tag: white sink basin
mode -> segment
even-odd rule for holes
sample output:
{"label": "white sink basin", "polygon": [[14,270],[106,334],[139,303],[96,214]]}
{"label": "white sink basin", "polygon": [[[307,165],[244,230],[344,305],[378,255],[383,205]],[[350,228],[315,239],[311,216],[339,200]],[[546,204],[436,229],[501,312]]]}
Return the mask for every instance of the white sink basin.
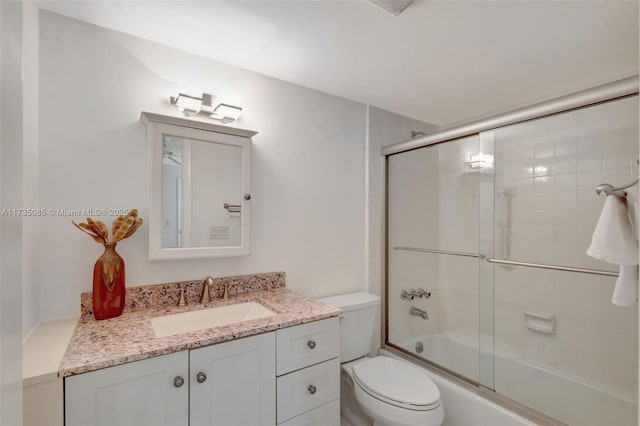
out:
{"label": "white sink basin", "polygon": [[178,334],[251,320],[268,317],[276,315],[276,313],[257,302],[245,302],[236,304],[205,309],[156,317],[151,319],[151,323],[155,334],[157,338]]}

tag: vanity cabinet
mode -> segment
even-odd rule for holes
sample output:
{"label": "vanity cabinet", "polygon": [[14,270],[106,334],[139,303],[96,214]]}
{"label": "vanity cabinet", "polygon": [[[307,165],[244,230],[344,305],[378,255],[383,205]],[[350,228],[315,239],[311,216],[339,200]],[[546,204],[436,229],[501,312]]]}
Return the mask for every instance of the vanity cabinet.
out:
{"label": "vanity cabinet", "polygon": [[[130,426],[134,425],[141,426],[187,426],[189,411],[189,392],[187,382],[189,375],[189,351],[182,351],[176,353],[134,362],[65,378],[65,426]],[[183,378],[182,385],[178,386],[178,378]]]}
{"label": "vanity cabinet", "polygon": [[335,317],[222,343],[133,362],[65,378],[65,425],[70,426],[102,425],[107,426],[203,426],[207,425],[236,426],[284,425],[289,426],[336,426],[340,425],[339,404],[339,319]]}
{"label": "vanity cabinet", "polygon": [[277,331],[277,421],[279,425],[340,425],[339,407],[340,385],[339,338],[339,326],[338,317],[282,329]]}
{"label": "vanity cabinet", "polygon": [[69,377],[65,381],[65,425],[70,426],[84,426],[91,425],[118,426],[247,425],[275,425],[275,333],[271,332],[203,348],[156,357]]}
{"label": "vanity cabinet", "polygon": [[190,425],[197,425],[248,425],[274,425],[276,416],[275,373],[275,333],[272,332],[190,351]]}

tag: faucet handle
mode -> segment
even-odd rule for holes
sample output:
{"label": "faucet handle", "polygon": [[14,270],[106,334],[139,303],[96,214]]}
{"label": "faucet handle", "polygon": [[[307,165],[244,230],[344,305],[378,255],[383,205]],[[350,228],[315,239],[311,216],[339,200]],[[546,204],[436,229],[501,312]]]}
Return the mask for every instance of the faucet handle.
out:
{"label": "faucet handle", "polygon": [[427,299],[430,298],[431,294],[431,292],[427,291],[422,288],[418,288],[416,291],[416,289],[412,289],[411,288],[410,293],[412,296],[421,298],[423,297]]}
{"label": "faucet handle", "polygon": [[200,303],[208,303],[211,301],[210,292],[210,287],[213,283],[213,279],[211,276],[207,276],[204,281],[203,290],[201,298]]}
{"label": "faucet handle", "polygon": [[225,283],[224,286],[224,290],[223,299],[228,299],[228,283]]}
{"label": "faucet handle", "polygon": [[182,285],[180,288],[180,292],[178,304],[179,307],[182,307],[187,305],[185,297],[184,288]]}
{"label": "faucet handle", "polygon": [[401,295],[401,299],[404,300],[413,300],[415,296],[414,296],[413,292],[416,290],[412,290],[409,292],[406,290],[402,290]]}

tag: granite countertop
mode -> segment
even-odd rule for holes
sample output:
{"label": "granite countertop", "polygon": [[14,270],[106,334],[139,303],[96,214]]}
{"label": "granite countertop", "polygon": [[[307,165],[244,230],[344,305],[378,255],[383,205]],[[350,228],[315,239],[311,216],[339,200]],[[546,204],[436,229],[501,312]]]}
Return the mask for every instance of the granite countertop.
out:
{"label": "granite countertop", "polygon": [[[184,350],[192,349],[323,319],[338,316],[341,311],[337,308],[330,306],[284,288],[273,288],[267,290],[246,292],[232,295],[227,299],[214,299],[211,303],[204,304],[193,302],[183,307],[171,305],[151,305],[135,309],[125,310],[121,316],[111,319],[98,321],[89,313],[81,316],[59,368],[58,377],[65,377]],[[153,317],[245,302],[255,301],[276,312],[274,316],[159,338],[155,336],[151,323]]]}

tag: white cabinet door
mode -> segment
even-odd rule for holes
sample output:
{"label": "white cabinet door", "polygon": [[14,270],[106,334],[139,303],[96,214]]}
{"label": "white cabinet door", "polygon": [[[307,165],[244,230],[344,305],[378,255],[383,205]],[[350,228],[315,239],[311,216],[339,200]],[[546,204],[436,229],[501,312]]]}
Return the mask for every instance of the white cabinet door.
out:
{"label": "white cabinet door", "polygon": [[299,370],[277,378],[277,422],[281,423],[287,420],[340,397],[340,385],[339,381],[340,371],[339,358],[329,361]]}
{"label": "white cabinet door", "polygon": [[340,426],[340,399],[336,399],[330,402],[280,424],[282,426]]}
{"label": "white cabinet door", "polygon": [[272,332],[190,351],[190,392],[191,396],[190,413],[190,426],[216,425],[223,426],[244,426],[275,425],[276,416],[275,349],[275,333]]}
{"label": "white cabinet door", "polygon": [[[188,426],[189,389],[188,384],[188,351],[176,353],[117,366],[65,378],[65,422],[66,426],[181,426]],[[174,382],[179,377],[183,378],[183,384],[179,387],[180,381]]]}

